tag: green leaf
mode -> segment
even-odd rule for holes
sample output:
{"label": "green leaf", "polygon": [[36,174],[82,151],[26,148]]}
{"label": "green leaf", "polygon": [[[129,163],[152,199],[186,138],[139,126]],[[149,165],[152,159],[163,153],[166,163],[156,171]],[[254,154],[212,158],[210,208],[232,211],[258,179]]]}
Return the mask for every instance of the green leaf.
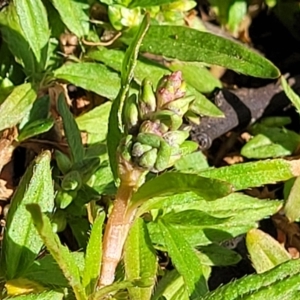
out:
{"label": "green leaf", "polygon": [[81,138],[80,132],[76,123],[67,105],[63,94],[61,93],[59,96],[57,106],[59,112],[63,120],[63,125],[65,133],[71,154],[72,159],[74,164],[75,163],[80,162],[83,160],[84,156],[84,149]]}
{"label": "green leaf", "polygon": [[42,1],[30,0],[26,1],[20,0],[16,0],[14,3],[21,27],[24,33],[24,35],[30,46],[32,50],[35,55],[37,61],[43,70],[45,65],[48,45],[47,47],[50,36],[50,31],[47,18],[47,13]]}
{"label": "green leaf", "polygon": [[111,102],[107,102],[103,104],[80,116],[76,118],[76,122],[80,130],[80,131],[84,131],[88,133],[88,143],[93,144],[98,142],[102,142],[106,139],[108,128],[108,122],[109,114],[111,107]]}
{"label": "green leaf", "polygon": [[265,184],[275,183],[279,181],[285,181],[297,175],[298,171],[296,171],[297,167],[297,161],[288,161],[281,159],[272,159],[274,160],[269,160],[239,164],[223,167],[216,169],[210,169],[202,171],[198,173],[200,176],[218,179],[223,180],[232,184],[235,190],[240,190],[252,187],[257,187],[261,186]]}
{"label": "green leaf", "polygon": [[106,97],[110,99],[114,99],[117,95],[120,88],[120,79],[117,73],[111,71],[103,65],[95,63],[84,62],[80,63],[67,64],[54,71],[54,76],[59,79],[67,80],[68,82],[72,83],[77,86],[81,87],[87,90],[92,91],[102,96]]}
{"label": "green leaf", "polygon": [[166,4],[172,3],[177,1],[179,0],[132,0],[129,5],[129,8],[139,7],[143,7],[160,6]]}
{"label": "green leaf", "polygon": [[12,127],[19,123],[23,118],[30,110],[34,101],[36,98],[36,93],[29,82],[21,85],[14,88],[12,92],[0,106],[0,113],[1,117],[0,124],[0,131],[4,129]]}
{"label": "green leaf", "polygon": [[63,293],[52,290],[50,291],[45,291],[39,294],[34,294],[20,295],[12,298],[15,300],[62,300],[65,298]]}
{"label": "green leaf", "polygon": [[128,289],[131,298],[134,299],[146,300],[150,299],[155,282],[156,276],[157,266],[156,255],[150,239],[146,225],[142,219],[138,218],[134,223],[130,230],[128,237],[127,237],[124,249],[124,264],[126,277],[129,281],[130,279],[148,277],[149,279],[153,278],[153,284],[146,288],[135,287]]}
{"label": "green leaf", "polygon": [[286,261],[291,259],[290,254],[285,250],[284,246],[280,245],[276,240],[266,233],[260,230],[256,229],[252,229],[247,233],[246,240],[247,249],[248,249],[252,263],[257,273],[262,273],[269,270],[282,263]]}
{"label": "green leaf", "polygon": [[291,155],[297,148],[299,144],[300,140],[300,135],[294,132],[283,128],[279,128],[265,127],[260,126],[261,129],[259,134],[256,135],[249,141],[244,145],[241,151],[242,155],[248,158],[267,158],[284,156]]}
{"label": "green leaf", "polygon": [[53,286],[64,287],[68,287],[68,283],[61,270],[51,255],[48,254],[46,255],[40,259],[35,260],[33,264],[27,269],[26,274],[26,278],[39,282],[46,286],[52,285]]}
{"label": "green leaf", "polygon": [[52,119],[42,119],[30,123],[23,127],[19,134],[18,139],[20,142],[25,140],[31,137],[44,133],[48,131],[52,128],[54,124],[54,120]]}
{"label": "green leaf", "polygon": [[287,299],[297,299],[300,287],[300,259],[288,261],[262,274],[253,274],[242,278],[220,287],[216,290],[205,295],[201,300],[227,300],[250,299],[270,299],[274,300]]}
{"label": "green leaf", "polygon": [[110,285],[104,287],[90,296],[89,300],[94,300],[105,299],[104,295],[105,296],[109,296],[111,293],[126,289],[133,287],[147,287],[150,285],[152,285],[152,281],[148,282],[147,278],[139,278],[131,281],[123,280],[119,282],[116,282]]}
{"label": "green leaf", "polygon": [[46,216],[42,214],[40,207],[36,204],[28,204],[26,209],[30,212],[35,226],[40,236],[47,248],[50,253],[56,261],[63,272],[73,290],[77,300],[83,300],[87,299],[85,292],[80,280],[80,274],[76,262],[74,258],[69,251],[67,247],[63,246],[62,245],[57,234],[53,233],[52,228],[50,221]]}
{"label": "green leaf", "polygon": [[202,152],[199,151],[183,156],[178,160],[176,161],[175,166],[176,170],[181,171],[189,171],[187,170],[194,171],[199,171],[205,169],[209,167],[206,156],[202,153]]}
{"label": "green leaf", "polygon": [[114,178],[116,181],[118,176],[117,171],[117,159],[116,155],[117,149],[121,139],[123,132],[121,116],[123,107],[129,92],[130,84],[131,80],[132,80],[140,46],[145,35],[149,27],[149,16],[146,14],[132,42],[126,51],[122,66],[121,77],[121,81],[122,87],[120,91],[111,108],[109,119],[108,130],[107,144],[110,164]]}
{"label": "green leaf", "polygon": [[[224,115],[215,105],[197,90],[205,89],[201,83],[205,81],[207,82],[207,76],[206,72],[210,73],[206,70],[205,75],[200,72],[202,77],[204,76],[204,80],[198,80],[198,76],[196,80],[193,76],[188,76],[184,78],[188,85],[188,90],[191,94],[195,95],[195,100],[191,106],[192,110],[199,114],[212,116],[217,117]],[[134,71],[134,78],[137,83],[140,84],[142,83],[143,79],[147,78],[152,82],[153,86],[156,86],[159,80],[165,75],[171,72],[166,68],[142,57],[141,56],[137,62],[136,67]],[[121,68],[122,60],[124,57],[124,52],[119,50],[109,49],[103,47],[92,51],[88,53],[88,57],[102,62],[109,67],[119,72]],[[198,87],[198,89],[194,88],[193,84]],[[212,88],[213,83],[209,86]]]}
{"label": "green leaf", "polygon": [[300,99],[299,95],[295,93],[291,87],[289,85],[287,81],[284,77],[285,76],[281,76],[281,83],[285,93],[287,96],[289,98],[296,108],[299,114],[300,112]]}
{"label": "green leaf", "polygon": [[202,272],[202,266],[196,254],[186,240],[182,236],[174,227],[169,224],[164,222],[163,220],[159,220],[158,223],[161,233],[165,242],[168,253],[170,256],[175,267],[178,271],[183,277],[188,291],[189,295],[198,296],[203,296],[207,291],[207,287],[205,279]]}
{"label": "green leaf", "polygon": [[225,266],[234,265],[238,263],[241,259],[241,256],[236,252],[213,243],[209,245],[197,247],[198,252],[196,252],[202,264],[202,265],[215,266]]}
{"label": "green leaf", "polygon": [[144,52],[149,52],[157,55],[161,55],[170,58],[175,58],[182,61],[195,61],[222,66],[244,74],[256,77],[269,78],[277,78],[280,74],[279,70],[269,61],[260,55],[237,43],[212,34],[185,27],[177,26],[164,26],[152,25],[143,42],[141,49]]}
{"label": "green leaf", "polygon": [[[223,198],[208,202],[191,192],[183,194],[168,197],[154,198],[150,199],[141,206],[137,212],[137,217],[152,210],[158,210],[163,211],[164,215],[171,219],[174,215],[174,220],[179,219],[180,221],[172,223],[173,227],[180,231],[182,235],[192,246],[205,245],[215,242],[218,243],[229,240],[237,236],[245,233],[251,229],[258,227],[257,222],[262,219],[274,214],[281,208],[282,202],[257,199],[238,193],[231,194]],[[155,222],[149,222],[148,227],[153,244],[165,245],[158,227]],[[197,216],[198,222],[189,220],[193,214]],[[185,217],[185,212],[191,211]],[[247,212],[247,218],[245,218],[245,212]]]}
{"label": "green leaf", "polygon": [[17,14],[16,9],[14,5],[9,5],[5,11],[0,13],[0,26],[3,39],[14,56],[18,63],[19,63],[24,67],[24,71],[27,76],[34,76],[39,70],[38,64],[28,42],[25,38],[24,32],[22,31]]}
{"label": "green leaf", "polygon": [[183,74],[183,78],[193,87],[197,90],[202,93],[209,93],[213,92],[217,88],[221,88],[222,86],[221,82],[209,72],[209,70],[204,67],[203,64],[195,62],[184,62],[174,60],[176,61],[171,62],[168,66],[172,71],[176,71],[180,70]]}
{"label": "green leaf", "polygon": [[30,203],[35,203],[39,204],[43,212],[51,213],[54,206],[54,198],[50,165],[50,160],[51,156],[50,152],[46,151],[39,155],[27,170],[20,183],[13,197],[7,218],[6,227],[3,243],[3,254],[2,261],[5,265],[6,275],[6,279],[13,279],[23,274],[28,267],[32,265],[40,250],[43,244],[34,227],[33,222],[25,207]]}
{"label": "green leaf", "polygon": [[300,217],[300,199],[299,194],[300,196],[300,177],[297,177],[292,186],[291,190],[284,206],[284,210],[286,217],[290,220],[288,221],[293,222]]}
{"label": "green leaf", "polygon": [[83,273],[82,278],[82,283],[85,289],[87,295],[91,295],[95,290],[100,269],[101,269],[102,249],[102,239],[103,223],[105,218],[105,214],[101,212],[100,216],[99,214],[93,224],[85,256],[85,264]]}
{"label": "green leaf", "polygon": [[57,10],[62,20],[69,30],[73,33],[78,37],[82,37],[88,34],[89,24],[89,19],[88,14],[84,11],[90,9],[87,3],[70,0],[51,0],[54,6]]}
{"label": "green leaf", "polygon": [[231,186],[225,182],[220,181],[206,178],[202,177],[192,174],[185,174],[181,173],[169,172],[161,175],[150,180],[143,184],[133,196],[131,200],[131,205],[136,206],[141,204],[150,198],[166,196],[167,195],[171,195],[176,192],[177,194],[192,191],[198,195],[199,195],[207,200],[215,200],[228,194],[232,191]]}
{"label": "green leaf", "polygon": [[156,286],[155,292],[151,300],[158,300],[162,299],[171,300],[189,300],[190,298],[183,278],[178,272],[175,268],[174,270],[170,271],[166,271],[166,273],[158,283],[157,288]]}

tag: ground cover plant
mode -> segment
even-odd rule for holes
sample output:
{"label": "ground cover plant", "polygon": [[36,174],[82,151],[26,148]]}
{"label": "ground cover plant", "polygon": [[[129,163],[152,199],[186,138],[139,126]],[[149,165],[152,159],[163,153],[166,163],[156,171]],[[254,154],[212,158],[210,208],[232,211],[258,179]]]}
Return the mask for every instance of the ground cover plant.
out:
{"label": "ground cover plant", "polygon": [[[254,5],[259,13],[269,12],[297,40],[294,30],[299,7],[282,1],[261,1],[255,5],[250,1],[203,1],[139,0],[127,1],[14,0],[0,2],[0,156],[1,244],[0,273],[1,299],[230,299],[297,299],[300,287],[299,230],[297,223],[300,214],[299,191],[300,162],[298,157],[300,136],[297,124],[293,126],[300,110],[299,96],[291,81],[297,82],[297,73],[286,75],[288,63],[277,66],[262,54],[234,39],[250,44],[247,28],[255,16],[250,14]],[[204,151],[196,134],[192,141],[189,133],[202,126],[204,118],[228,119],[221,102],[211,100],[222,87],[230,88],[230,77],[222,76],[225,70],[231,70],[235,86],[243,85],[234,78],[248,78],[268,84],[275,82],[278,89],[289,101],[284,114],[270,116],[250,122],[215,141],[210,150]],[[229,277],[221,270],[239,269],[246,260],[251,271],[242,269],[242,275]],[[205,16],[219,23],[219,27],[206,28]],[[221,36],[211,32],[222,27]],[[286,21],[283,13],[289,13],[291,17]],[[269,221],[271,229],[262,225]]]}

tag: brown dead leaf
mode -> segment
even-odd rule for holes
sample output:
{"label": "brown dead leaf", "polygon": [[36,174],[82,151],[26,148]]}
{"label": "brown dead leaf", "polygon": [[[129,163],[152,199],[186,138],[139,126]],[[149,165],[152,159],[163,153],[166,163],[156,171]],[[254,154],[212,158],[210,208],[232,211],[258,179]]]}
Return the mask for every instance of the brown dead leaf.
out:
{"label": "brown dead leaf", "polygon": [[229,155],[223,158],[223,159],[228,165],[232,165],[238,163],[240,163],[244,161],[244,158],[240,155],[233,155],[231,156]]}
{"label": "brown dead leaf", "polygon": [[272,220],[276,228],[282,231],[286,236],[286,246],[289,247],[293,247],[300,251],[300,230],[299,226],[295,223],[290,223],[287,217],[279,213],[278,213],[273,216],[272,215]]}

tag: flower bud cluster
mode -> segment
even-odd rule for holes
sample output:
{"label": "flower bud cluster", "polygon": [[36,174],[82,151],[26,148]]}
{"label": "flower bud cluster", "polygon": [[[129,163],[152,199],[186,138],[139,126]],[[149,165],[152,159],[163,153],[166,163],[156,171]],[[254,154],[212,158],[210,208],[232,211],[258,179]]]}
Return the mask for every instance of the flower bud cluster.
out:
{"label": "flower bud cluster", "polygon": [[197,148],[197,144],[186,140],[189,135],[189,127],[182,126],[183,120],[183,115],[188,111],[190,103],[194,100],[194,96],[186,96],[186,84],[182,78],[182,74],[179,70],[169,75],[163,77],[159,82],[155,92],[149,80],[144,80],[137,100],[135,96],[130,97],[125,105],[123,117],[126,131],[131,137],[130,143],[126,142],[128,157],[136,165],[146,170],[154,172],[160,172],[171,166],[180,158],[183,153],[188,153],[193,151]]}
{"label": "flower bud cluster", "polygon": [[118,1],[118,4],[110,5],[108,7],[108,15],[111,23],[113,27],[117,30],[121,30],[125,28],[131,28],[139,25],[143,18],[144,13],[146,12],[150,13],[151,18],[156,20],[161,24],[184,25],[185,14],[196,6],[196,1],[185,0],[181,0],[159,6],[151,6],[144,9],[139,7],[131,8],[127,7],[131,4],[126,0],[122,1]]}

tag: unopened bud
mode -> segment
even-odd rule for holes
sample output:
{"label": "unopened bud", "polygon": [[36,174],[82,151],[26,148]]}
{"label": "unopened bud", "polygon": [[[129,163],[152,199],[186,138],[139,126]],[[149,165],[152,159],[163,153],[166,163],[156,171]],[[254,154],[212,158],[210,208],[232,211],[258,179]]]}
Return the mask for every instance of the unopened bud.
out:
{"label": "unopened bud", "polygon": [[155,121],[145,120],[141,125],[139,129],[139,132],[144,133],[152,133],[156,135],[161,136],[162,134],[161,130],[160,121]]}
{"label": "unopened bud", "polygon": [[76,170],[72,171],[71,171],[65,175],[62,181],[61,186],[65,191],[71,191],[77,190],[81,187],[82,183],[81,177],[78,171]]}
{"label": "unopened bud", "polygon": [[177,99],[184,97],[186,92],[186,84],[183,80],[181,71],[177,71],[169,75],[163,77],[158,84],[158,86],[156,92],[157,106],[159,109],[163,108],[166,104]]}
{"label": "unopened bud", "polygon": [[169,128],[169,130],[176,130],[181,126],[183,121],[181,116],[180,116],[173,112],[168,110],[163,110],[154,114],[152,118],[158,120],[163,124]]}
{"label": "unopened bud", "polygon": [[188,111],[190,103],[196,98],[193,96],[189,96],[187,97],[181,98],[177,100],[172,101],[168,103],[164,106],[164,109],[167,109],[173,112],[182,117],[187,111]]}
{"label": "unopened bud", "polygon": [[166,142],[171,146],[178,146],[182,144],[188,137],[189,136],[189,132],[187,131],[175,130],[177,131],[170,131],[165,134],[164,135],[163,137]]}
{"label": "unopened bud", "polygon": [[137,137],[137,141],[141,143],[142,144],[151,146],[153,148],[159,148],[161,143],[162,139],[161,137],[151,133],[139,133]]}
{"label": "unopened bud", "polygon": [[124,114],[124,122],[128,133],[132,133],[136,131],[138,127],[139,123],[139,115],[137,106],[136,101],[136,95],[131,95],[127,100],[125,103]]}
{"label": "unopened bud", "polygon": [[171,148],[165,141],[161,141],[161,143],[157,153],[157,157],[155,165],[155,169],[151,171],[160,172],[164,170],[169,167],[169,162],[171,155]]}
{"label": "unopened bud", "polygon": [[149,80],[145,79],[144,78],[142,85],[138,103],[140,114],[142,119],[146,118],[148,114],[155,112],[156,108],[156,98],[153,89],[152,84]]}
{"label": "unopened bud", "polygon": [[157,149],[153,148],[141,156],[141,157],[138,161],[139,165],[144,168],[147,169],[152,169],[157,159]]}
{"label": "unopened bud", "polygon": [[141,156],[148,151],[152,149],[153,148],[149,145],[139,143],[141,142],[137,142],[133,145],[132,152],[132,156],[135,157],[139,157]]}

